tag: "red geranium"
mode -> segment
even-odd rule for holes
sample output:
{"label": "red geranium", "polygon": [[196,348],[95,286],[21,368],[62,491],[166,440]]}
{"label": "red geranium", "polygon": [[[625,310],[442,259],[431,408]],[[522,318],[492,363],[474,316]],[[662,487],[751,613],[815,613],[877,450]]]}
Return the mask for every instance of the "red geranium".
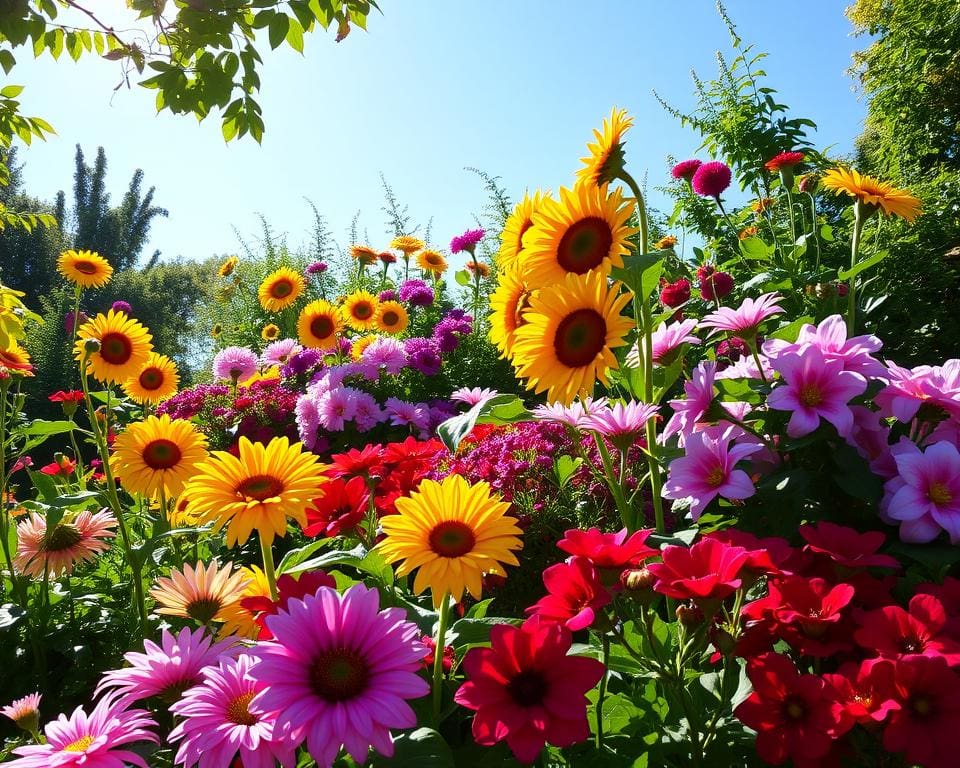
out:
{"label": "red geranium", "polygon": [[740,547],[747,550],[749,557],[744,568],[759,574],[780,574],[785,564],[794,554],[794,550],[786,539],[779,537],[770,537],[760,538],[748,532],[733,528],[728,528],[707,534],[704,538],[713,538],[730,545]]}
{"label": "red geranium", "polygon": [[344,453],[336,454],[331,457],[332,464],[326,469],[326,474],[331,477],[365,477],[378,478],[382,476],[383,449],[380,444],[365,445],[362,449],[352,449]]}
{"label": "red geranium", "polygon": [[945,633],[956,640],[960,640],[960,580],[952,577],[947,577],[942,584],[926,583],[919,585],[916,591],[919,594],[931,594],[940,601],[948,617],[947,623],[944,629]]}
{"label": "red geranium", "polygon": [[640,565],[649,558],[659,554],[659,550],[650,547],[644,544],[653,531],[648,529],[637,531],[629,536],[626,528],[616,533],[603,533],[596,527],[585,530],[572,529],[565,531],[564,537],[557,542],[557,547],[569,554],[587,558],[599,569],[615,569],[618,577],[620,571],[627,567]]}
{"label": "red geranium", "polygon": [[525,611],[529,614],[537,615],[544,623],[561,623],[574,632],[592,625],[603,607],[611,602],[612,597],[604,587],[596,570],[588,559],[583,557],[572,557],[567,562],[555,564],[544,571],[542,577],[549,594]]}
{"label": "red geranium", "polygon": [[335,579],[321,570],[304,572],[297,578],[289,574],[283,574],[277,580],[278,601],[274,601],[266,596],[257,596],[242,598],[240,602],[241,607],[255,615],[254,619],[260,628],[258,640],[269,640],[274,637],[267,624],[267,618],[287,608],[288,602],[292,599],[302,599],[306,596],[315,594],[320,587],[336,587]]}
{"label": "red geranium", "polygon": [[741,547],[730,546],[716,539],[705,538],[689,548],[678,546],[666,546],[662,552],[663,562],[647,565],[657,578],[654,590],[664,595],[682,600],[696,599],[723,599],[741,586],[740,572],[749,559],[749,554]]}
{"label": "red geranium", "polygon": [[836,674],[823,674],[824,679],[836,690],[847,715],[862,724],[879,723],[886,719],[890,711],[900,708],[894,697],[894,665],[891,661],[882,659],[865,660],[859,664],[849,662],[841,666]]}
{"label": "red geranium", "polygon": [[685,278],[680,278],[676,282],[672,283],[663,282],[661,285],[660,300],[664,306],[672,308],[680,306],[689,300],[691,296],[691,289],[690,282]]}
{"label": "red geranium", "polygon": [[347,481],[340,477],[331,480],[323,485],[323,496],[316,498],[306,512],[307,525],[303,529],[304,535],[332,537],[351,533],[363,519],[368,509],[369,496],[365,481],[362,477],[356,476]]}
{"label": "red geranium", "polygon": [[544,624],[532,617],[521,627],[500,624],[491,628],[491,648],[473,648],[467,652],[462,665],[469,679],[455,693],[455,702],[475,712],[472,729],[474,739],[479,745],[490,746],[504,740],[521,763],[533,763],[547,742],[561,748],[589,739],[590,732],[586,715],[586,692],[593,688],[606,671],[597,659],[567,655],[572,643],[571,631],[559,625]]}
{"label": "red geranium", "polygon": [[48,400],[52,402],[69,403],[78,403],[84,400],[84,393],[79,390],[61,391],[63,390],[54,393],[48,396]]}
{"label": "red geranium", "polygon": [[860,533],[854,529],[828,522],[822,521],[815,525],[801,525],[798,531],[807,543],[804,549],[825,556],[840,565],[852,568],[878,567],[899,568],[899,563],[894,557],[876,553],[886,540],[885,535],[879,531]]}
{"label": "red geranium", "polygon": [[945,633],[946,614],[940,601],[931,595],[914,595],[909,604],[909,612],[899,606],[893,605],[862,613],[858,619],[861,625],[854,635],[856,642],[863,647],[875,651],[881,656],[894,658],[909,655],[942,656],[952,665],[960,662],[960,644]]}
{"label": "red geranium", "polygon": [[799,673],[793,663],[788,657],[775,653],[767,653],[747,662],[747,674],[754,688],[749,698],[738,706],[733,714],[757,733],[756,750],[761,759],[773,765],[780,765],[789,758],[797,763],[822,759],[830,752],[833,741],[852,727],[852,719],[847,716],[835,690],[823,679],[814,675]]}
{"label": "red geranium", "polygon": [[765,163],[765,168],[771,172],[776,173],[782,168],[787,167],[792,167],[804,161],[805,157],[803,152],[789,151],[787,152],[781,152]]}

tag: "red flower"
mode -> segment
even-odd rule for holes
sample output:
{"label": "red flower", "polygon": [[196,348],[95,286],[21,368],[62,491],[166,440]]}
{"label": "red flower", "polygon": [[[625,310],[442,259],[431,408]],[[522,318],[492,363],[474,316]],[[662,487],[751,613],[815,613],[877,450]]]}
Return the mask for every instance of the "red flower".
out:
{"label": "red flower", "polygon": [[611,602],[612,597],[604,587],[597,572],[589,560],[584,557],[572,557],[567,562],[555,564],[544,571],[542,578],[549,593],[534,605],[526,609],[527,613],[539,616],[544,623],[561,623],[574,632],[592,625],[603,607]]}
{"label": "red flower", "polygon": [[397,259],[396,255],[388,251],[384,251],[379,254],[379,258],[382,263],[386,265],[396,263]]}
{"label": "red flower", "polygon": [[665,282],[661,285],[660,300],[664,306],[673,308],[682,305],[690,299],[691,295],[691,289],[690,282],[685,278],[680,278],[676,282],[670,283]]}
{"label": "red flower", "polygon": [[957,735],[960,731],[960,676],[951,670],[943,657],[911,656],[899,660],[895,665],[895,699],[901,708],[892,712],[884,732],[883,745],[886,750],[904,752],[908,764],[919,764],[927,768],[951,768],[957,765]]}
{"label": "red flower", "polygon": [[698,268],[697,275],[699,281],[701,298],[707,301],[714,301],[718,298],[723,298],[731,292],[735,285],[733,277],[726,272],[717,272],[712,265],[705,265]]}
{"label": "red flower", "polygon": [[788,167],[792,167],[804,161],[806,156],[801,152],[792,151],[790,152],[781,152],[765,163],[764,167],[769,171],[773,173],[778,172],[781,168]]}
{"label": "red flower", "polygon": [[315,594],[320,587],[337,587],[334,578],[321,570],[302,573],[296,578],[289,574],[283,574],[277,580],[278,601],[274,602],[267,596],[255,596],[241,599],[240,604],[246,610],[256,614],[255,619],[260,628],[258,640],[269,640],[274,637],[267,624],[267,618],[287,608],[288,602],[292,599],[300,600],[306,596]]}
{"label": "red flower", "polygon": [[735,716],[757,732],[756,752],[767,763],[778,766],[790,758],[796,763],[823,758],[830,752],[833,741],[852,727],[852,720],[847,716],[835,690],[821,678],[811,674],[799,674],[789,657],[774,653],[767,653],[747,662],[747,674],[755,690],[734,712]]}
{"label": "red flower", "polygon": [[10,474],[12,474],[23,469],[33,467],[33,462],[31,457],[27,455],[27,456],[18,457],[10,470]]}
{"label": "red flower", "polygon": [[235,410],[243,410],[251,406],[255,403],[255,398],[246,395],[237,397],[234,401],[233,406]]}
{"label": "red flower", "polygon": [[[421,638],[421,643],[429,649],[423,660],[423,669],[432,670],[435,660],[435,656],[436,642],[431,636],[425,635]],[[451,671],[454,661],[454,650],[452,646],[444,646],[443,653],[442,666],[445,673]]]}
{"label": "red flower", "polygon": [[386,446],[383,458],[383,462],[392,472],[399,471],[406,474],[421,475],[433,468],[438,453],[442,451],[443,447],[439,440],[433,439],[420,442],[411,436],[402,442],[391,443]]}
{"label": "red flower", "polygon": [[678,546],[666,546],[662,552],[663,562],[648,565],[648,569],[658,578],[654,589],[664,595],[682,600],[695,599],[723,599],[741,586],[740,571],[749,559],[749,554],[741,547],[730,546],[716,539],[704,538],[689,548]]}
{"label": "red flower", "polygon": [[79,390],[61,391],[63,390],[54,393],[48,396],[48,400],[51,402],[70,403],[78,403],[84,400],[84,393]]}
{"label": "red flower", "polygon": [[76,469],[76,461],[64,456],[60,456],[60,458],[51,463],[40,468],[41,473],[52,476],[68,476],[74,473]]}
{"label": "red flower", "polygon": [[946,577],[943,584],[925,583],[918,586],[916,592],[920,594],[930,594],[937,598],[943,606],[948,617],[947,623],[944,630],[947,635],[956,640],[960,640],[960,580],[952,577]]}
{"label": "red flower", "polygon": [[917,594],[909,602],[909,612],[899,606],[893,605],[862,613],[858,619],[862,626],[854,634],[855,641],[863,647],[875,651],[881,656],[894,658],[908,655],[942,656],[952,665],[960,663],[960,643],[952,639],[943,631],[946,624],[946,614],[940,601],[931,595]]}
{"label": "red flower", "polygon": [[547,742],[561,748],[586,740],[591,732],[587,722],[585,693],[594,687],[604,674],[604,665],[595,659],[567,655],[572,643],[571,632],[562,626],[543,624],[533,617],[521,627],[500,624],[491,628],[491,648],[473,648],[467,652],[462,664],[469,679],[455,693],[455,702],[475,712],[472,729],[474,739],[479,745],[490,746],[504,740],[521,763],[533,763]]}
{"label": "red flower", "polygon": [[352,477],[357,476],[378,478],[382,476],[383,449],[381,445],[365,445],[363,449],[352,449],[344,453],[335,454],[331,457],[332,463],[327,470],[328,477]]}
{"label": "red flower", "polygon": [[731,169],[724,163],[719,161],[712,161],[700,165],[692,176],[691,184],[695,193],[701,196],[718,198],[720,194],[728,188],[732,179]]}
{"label": "red flower", "polygon": [[894,557],[876,553],[887,538],[881,531],[874,531],[860,533],[852,528],[823,521],[815,525],[802,525],[799,529],[800,535],[806,540],[807,544],[804,549],[827,557],[840,565],[852,568],[878,567],[899,568],[899,563]]}
{"label": "red flower", "polygon": [[743,568],[761,574],[781,574],[785,563],[794,555],[794,550],[786,539],[779,537],[772,537],[760,538],[748,532],[733,528],[728,528],[707,534],[704,538],[713,538],[732,546],[743,547],[748,553],[750,557]]}
{"label": "red flower", "polygon": [[697,170],[703,163],[697,159],[688,159],[677,164],[671,169],[671,174],[674,179],[682,179],[690,181]]}
{"label": "red flower", "polygon": [[849,662],[841,666],[836,674],[823,674],[824,679],[836,690],[847,715],[860,724],[880,723],[885,720],[890,711],[900,708],[894,697],[894,663],[888,660],[874,659],[864,661],[859,664]]}
{"label": "red flower", "polygon": [[340,477],[331,480],[323,485],[323,496],[313,500],[312,505],[306,512],[307,524],[303,529],[304,535],[332,537],[351,533],[363,519],[368,509],[369,496],[364,478],[358,476],[346,481]]}
{"label": "red flower", "polygon": [[604,533],[594,527],[585,531],[574,529],[566,530],[564,536],[556,545],[568,554],[588,558],[598,569],[614,569],[618,572],[627,567],[640,565],[649,558],[659,554],[659,550],[648,546],[644,543],[653,531],[648,529],[637,531],[629,536],[626,527],[617,533]]}

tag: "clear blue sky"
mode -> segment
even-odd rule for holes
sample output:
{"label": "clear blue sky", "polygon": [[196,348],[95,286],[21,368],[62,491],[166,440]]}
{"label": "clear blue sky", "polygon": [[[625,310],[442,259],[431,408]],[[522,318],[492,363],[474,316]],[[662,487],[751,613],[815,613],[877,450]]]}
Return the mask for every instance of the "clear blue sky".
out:
{"label": "clear blue sky", "polygon": [[[629,0],[586,3],[581,0],[488,0],[465,2],[379,0],[384,15],[373,13],[366,33],[356,29],[343,43],[334,44],[332,33],[308,35],[304,57],[286,48],[271,53],[264,42],[261,98],[267,129],[262,146],[248,139],[225,145],[216,115],[199,124],[192,116],[156,115],[152,92],[136,87],[112,91],[120,76],[117,65],[94,58],[31,61],[26,51],[8,81],[28,86],[21,98],[24,112],[46,117],[59,134],[22,151],[28,192],[51,200],[58,189],[70,190],[75,143],[92,158],[99,144],[107,149],[110,191],[118,201],[135,167],[144,169],[146,184],[157,187],[156,203],[170,209],[170,217],[155,224],[147,254],[158,247],[166,258],[200,259],[237,250],[233,228],[255,236],[260,212],[295,246],[306,239],[312,216],[303,198],[314,200],[342,246],[355,211],[375,248],[387,242],[379,176],[381,170],[418,223],[434,216],[433,241],[442,246],[471,223],[486,199],[478,178],[462,169],[473,165],[499,177],[515,199],[527,188],[553,188],[570,183],[591,132],[614,105],[628,108],[637,120],[627,143],[628,164],[637,179],[647,171],[651,188],[666,176],[666,155],[689,156],[700,140],[665,113],[651,95],[654,88],[681,109],[693,105],[691,68],[707,79],[716,72],[715,51],[730,51],[729,35],[709,0]],[[866,42],[851,37],[842,2],[727,0],[743,39],[770,53],[764,65],[783,102],[818,123],[817,144],[839,153],[849,151],[865,113],[846,74],[851,54]]]}

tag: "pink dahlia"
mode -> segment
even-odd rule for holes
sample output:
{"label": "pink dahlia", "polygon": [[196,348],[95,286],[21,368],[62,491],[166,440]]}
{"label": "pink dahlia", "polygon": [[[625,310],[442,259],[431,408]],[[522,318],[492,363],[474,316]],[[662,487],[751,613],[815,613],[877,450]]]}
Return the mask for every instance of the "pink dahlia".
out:
{"label": "pink dahlia", "polygon": [[213,363],[213,374],[215,379],[241,382],[251,377],[257,371],[258,357],[252,350],[244,347],[232,346],[224,349],[215,356]]}
{"label": "pink dahlia", "polygon": [[418,719],[406,700],[426,695],[430,687],[417,673],[426,650],[419,641],[420,631],[400,608],[379,609],[379,594],[358,583],[341,594],[325,586],[302,600],[290,600],[286,610],[266,619],[275,640],[260,643],[250,651],[259,661],[250,669],[250,676],[265,686],[250,703],[255,711],[273,714],[276,724],[298,744],[306,741],[308,751],[320,766],[331,766],[342,745],[355,761],[365,763],[371,746],[386,757],[394,752],[390,728],[413,728]]}
{"label": "pink dahlia", "polygon": [[114,537],[117,521],[109,510],[93,513],[85,510],[72,517],[66,516],[49,530],[45,516],[34,513],[17,525],[17,553],[13,564],[21,573],[41,578],[46,574],[52,578],[70,572],[80,563],[92,561],[96,555],[109,549],[109,539]]}
{"label": "pink dahlia", "polygon": [[276,365],[281,366],[286,364],[290,358],[301,351],[302,347],[298,344],[296,340],[287,338],[275,341],[267,346],[261,356],[261,362],[265,365],[269,366]]}
{"label": "pink dahlia", "polygon": [[558,403],[537,406],[533,411],[533,417],[539,420],[557,422],[576,429],[584,428],[587,419],[595,413],[607,406],[607,398],[594,399],[589,397],[582,401],[575,401],[570,406],[565,406]]}
{"label": "pink dahlia", "polygon": [[714,380],[716,372],[716,362],[704,361],[692,373],[691,380],[684,382],[685,398],[669,401],[674,414],[666,424],[662,434],[664,440],[675,434],[680,434],[681,444],[697,427],[698,423],[705,418],[714,398]]}
{"label": "pink dahlia", "polygon": [[809,434],[819,427],[821,417],[834,425],[840,435],[846,437],[852,430],[854,419],[849,404],[850,400],[865,391],[867,384],[862,375],[844,369],[842,360],[826,360],[819,349],[811,346],[799,353],[784,354],[773,362],[773,366],[781,375],[785,383],[774,388],[768,398],[767,404],[772,409],[793,411],[787,429],[788,435],[795,438]]}
{"label": "pink dahlia", "polygon": [[65,768],[69,766],[81,766],[85,768],[114,768],[126,764],[149,768],[141,755],[123,747],[128,744],[141,741],[158,742],[157,736],[149,730],[157,725],[146,710],[128,710],[113,697],[108,696],[101,699],[89,715],[79,706],[69,718],[64,714],[44,727],[47,744],[19,746],[12,751],[20,758],[4,764],[9,768]]}
{"label": "pink dahlia", "polygon": [[790,352],[800,352],[808,345],[818,347],[826,360],[842,360],[844,370],[856,372],[866,377],[888,378],[887,367],[870,355],[882,349],[882,341],[873,335],[857,336],[848,340],[845,320],[839,315],[830,315],[817,326],[805,324],[801,329],[795,344],[773,338],[763,344],[763,351],[771,360]]}
{"label": "pink dahlia", "polygon": [[695,159],[688,159],[674,165],[670,173],[674,179],[683,179],[689,181],[692,179],[695,173],[702,164],[702,161]]}
{"label": "pink dahlia", "polygon": [[626,403],[617,403],[602,409],[598,409],[584,418],[581,427],[592,430],[609,439],[621,450],[625,450],[636,441],[637,437],[642,434],[648,421],[656,416],[659,406],[634,401]]}
{"label": "pink dahlia", "polygon": [[347,422],[352,421],[356,414],[356,396],[360,392],[352,387],[335,386],[319,396],[316,402],[316,407],[319,424],[329,431],[334,432],[339,432],[344,430]]}
{"label": "pink dahlia", "polygon": [[463,387],[454,391],[450,396],[450,400],[463,403],[471,407],[475,406],[492,398],[498,395],[497,390],[493,389],[476,387],[472,388]]}
{"label": "pink dahlia", "polygon": [[39,707],[42,696],[40,693],[34,693],[13,701],[10,705],[0,707],[0,713],[12,720],[20,729],[32,733],[37,732],[39,727]]}
{"label": "pink dahlia", "polygon": [[223,658],[216,667],[209,667],[203,672],[205,680],[185,693],[182,699],[171,707],[171,711],[184,719],[170,732],[170,740],[181,742],[174,762],[187,768],[199,765],[205,768],[224,768],[235,765],[234,758],[245,768],[275,768],[277,763],[286,768],[296,765],[296,744],[279,732],[274,719],[251,706],[252,700],[265,689],[265,684],[250,675],[254,660],[248,655],[241,655],[235,659]]}
{"label": "pink dahlia", "polygon": [[779,295],[775,293],[762,294],[758,299],[745,298],[742,304],[736,309],[721,307],[708,315],[700,322],[701,327],[711,327],[718,331],[727,331],[738,337],[749,339],[755,336],[761,323],[772,316],[783,313],[784,309],[777,304],[780,299]]}
{"label": "pink dahlia", "polygon": [[381,370],[390,375],[398,375],[407,364],[407,356],[402,342],[391,337],[380,337],[363,350],[361,361],[364,365],[369,366],[375,374],[369,378],[375,380],[379,377]]}
{"label": "pink dahlia", "polygon": [[712,161],[700,165],[693,174],[691,182],[694,192],[701,196],[716,198],[729,187],[732,179],[731,169],[724,163],[719,161]]}
{"label": "pink dahlia", "polygon": [[145,653],[133,652],[125,653],[124,658],[129,666],[105,672],[96,690],[97,695],[110,690],[119,697],[117,702],[127,705],[156,695],[169,704],[178,700],[185,690],[201,682],[202,672],[206,667],[216,664],[219,658],[237,643],[234,637],[216,643],[203,628],[192,631],[186,626],[176,636],[163,628],[159,645],[148,639],[144,641]]}
{"label": "pink dahlia", "polygon": [[483,238],[485,234],[485,230],[481,228],[476,229],[469,229],[460,235],[453,237],[450,243],[450,250],[454,255],[465,251],[473,255],[476,247]]}
{"label": "pink dahlia", "polygon": [[422,403],[414,403],[403,401],[394,397],[389,397],[385,403],[385,412],[390,424],[397,426],[407,426],[417,430],[425,430],[429,428],[429,407]]}
{"label": "pink dahlia", "polygon": [[901,521],[901,537],[908,541],[921,542],[932,541],[942,529],[947,531],[953,544],[960,543],[960,454],[953,444],[939,441],[922,452],[915,450],[894,454],[900,482],[890,481],[887,485],[887,494],[891,492],[891,485],[898,486],[884,508],[888,516],[896,521]]}

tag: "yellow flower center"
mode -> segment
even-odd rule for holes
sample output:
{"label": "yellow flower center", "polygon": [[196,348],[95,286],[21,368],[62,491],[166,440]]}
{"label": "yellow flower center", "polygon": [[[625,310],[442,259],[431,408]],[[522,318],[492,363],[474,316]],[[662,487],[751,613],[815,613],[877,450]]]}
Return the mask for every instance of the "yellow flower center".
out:
{"label": "yellow flower center", "polygon": [[952,500],[953,496],[949,489],[943,483],[932,483],[928,491],[928,497],[930,501],[937,505],[944,505],[950,503]]}
{"label": "yellow flower center", "polygon": [[709,473],[705,479],[707,484],[712,487],[717,487],[721,485],[725,478],[725,473],[722,467],[718,466]]}
{"label": "yellow flower center", "polygon": [[252,691],[232,699],[226,708],[226,716],[231,722],[241,725],[252,726],[259,722],[258,718],[249,711],[249,704],[256,694]]}
{"label": "yellow flower center", "polygon": [[812,407],[820,405],[823,401],[823,395],[819,386],[815,384],[809,384],[802,386],[799,395],[799,399],[805,406]]}
{"label": "yellow flower center", "polygon": [[76,752],[78,753],[85,752],[93,742],[94,738],[89,735],[85,735],[62,748],[62,751],[71,752]]}

